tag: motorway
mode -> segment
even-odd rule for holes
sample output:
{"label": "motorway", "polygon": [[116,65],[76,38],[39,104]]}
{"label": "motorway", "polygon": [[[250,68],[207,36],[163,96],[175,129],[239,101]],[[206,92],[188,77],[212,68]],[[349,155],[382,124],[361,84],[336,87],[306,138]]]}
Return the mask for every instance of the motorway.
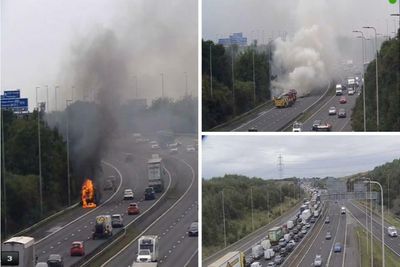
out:
{"label": "motorway", "polygon": [[279,131],[288,124],[288,122],[295,119],[298,115],[315,102],[322,96],[319,95],[312,95],[302,98],[298,98],[293,106],[286,108],[278,108],[274,107],[263,111],[258,114],[258,116],[234,129],[231,131],[247,131],[251,128],[257,128],[258,131]]}
{"label": "motorway", "polygon": [[[365,208],[363,208],[359,204],[355,202],[347,201],[346,203],[346,207],[355,218],[358,223],[365,227],[366,223],[366,219]],[[384,227],[385,243],[386,247],[399,257],[398,259],[400,263],[400,237],[390,237],[387,233],[387,227],[390,226],[387,222],[384,222]],[[372,219],[372,229],[374,237],[381,242],[382,238],[381,237],[381,220],[380,216],[373,214]],[[368,212],[367,218],[368,222],[368,230],[370,226],[370,217]]]}
{"label": "motorway", "polygon": [[[331,131],[352,131],[351,125],[351,121],[352,109],[354,108],[356,100],[358,96],[358,92],[353,95],[345,95],[347,102],[346,104],[340,104],[339,102],[340,96],[333,96],[323,105],[306,120],[303,122],[303,126],[302,131],[312,131],[312,125],[315,120],[321,120],[322,122],[326,122],[332,125]],[[338,118],[337,114],[335,115],[329,115],[328,111],[331,106],[336,106],[337,112],[340,108],[344,108],[346,111],[346,118]]]}
{"label": "motorway", "polygon": [[245,237],[232,244],[210,256],[202,260],[202,265],[207,266],[227,253],[231,251],[247,251],[252,248],[255,244],[259,242],[267,236],[267,230],[275,226],[280,225],[285,223],[292,218],[297,214],[302,203],[300,203],[293,207],[290,211],[276,219],[267,225],[262,227]]}
{"label": "motorway", "polygon": [[[70,266],[78,261],[81,257],[70,257],[69,252],[72,241],[85,240],[85,249],[86,255],[107,240],[92,240],[91,236],[96,215],[120,213],[124,214],[124,224],[135,221],[140,217],[142,222],[138,223],[137,227],[145,228],[150,222],[142,219],[152,216],[159,216],[170,207],[163,203],[174,203],[186,190],[190,184],[190,165],[195,166],[197,174],[197,153],[183,151],[183,147],[175,158],[160,151],[151,151],[149,143],[137,144],[129,139],[115,141],[113,148],[104,159],[103,172],[96,180],[103,179],[111,175],[116,175],[119,186],[117,192],[103,192],[102,203],[97,209],[87,210],[76,208],[72,211],[61,215],[51,222],[30,234],[37,240],[35,244],[38,261],[46,261],[49,254],[62,254],[65,266]],[[144,201],[143,193],[147,183],[147,160],[154,153],[160,153],[165,160],[165,165],[169,175],[165,182],[166,189],[170,184],[170,189],[167,194],[162,193],[158,194],[156,200]],[[138,202],[142,214],[127,216],[126,211],[129,202]],[[133,188],[136,198],[132,201],[122,201],[124,188]],[[132,148],[133,160],[127,161],[125,152],[127,148]],[[156,212],[149,214],[145,213],[152,205],[157,205]],[[170,222],[181,215],[179,210],[169,218]],[[189,158],[191,164],[184,164],[178,157]],[[191,255],[197,251],[197,237],[194,248],[187,253]],[[123,229],[114,228],[114,234]],[[195,194],[190,194],[197,200],[197,189]],[[187,217],[197,218],[197,213]],[[186,250],[179,249],[184,255]],[[193,200],[191,204],[198,205]]]}
{"label": "motorway", "polygon": [[[198,204],[197,200],[198,192],[197,163],[197,157],[194,153],[185,160],[179,158],[178,154],[176,158],[181,166],[177,166],[177,171],[179,168],[179,180],[175,180],[172,186],[175,190],[184,191],[183,195],[178,200],[167,197],[163,204],[171,207],[175,204],[172,210],[168,210],[150,224],[140,235],[158,235],[160,248],[159,253],[159,262],[161,266],[197,266],[198,237],[188,237],[187,231],[191,223],[198,220]],[[130,266],[136,257],[138,249],[136,240],[132,240],[132,242],[102,266]]]}

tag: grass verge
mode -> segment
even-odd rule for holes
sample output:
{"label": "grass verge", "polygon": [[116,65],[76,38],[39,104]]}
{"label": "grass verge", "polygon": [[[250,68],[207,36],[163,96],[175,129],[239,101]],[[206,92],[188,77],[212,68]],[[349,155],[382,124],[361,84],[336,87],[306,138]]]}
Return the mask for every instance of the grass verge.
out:
{"label": "grass verge", "polygon": [[[391,225],[395,226],[398,229],[400,229],[400,219],[397,217],[392,213],[387,211],[387,209],[384,209],[384,220]],[[373,205],[372,209],[374,214],[380,217],[381,217],[381,214],[380,205],[378,210],[374,205]],[[365,208],[365,203],[366,202],[362,201],[357,202]],[[366,209],[370,210],[369,206],[369,202]]]}
{"label": "grass verge", "polygon": [[[370,251],[367,251],[367,242],[366,233],[365,229],[360,226],[355,227],[355,232],[357,236],[358,243],[358,247],[360,252],[361,258],[361,266],[370,266]],[[374,254],[373,263],[375,267],[382,267],[382,257],[381,242],[374,238],[373,243],[373,250]],[[390,250],[385,247],[385,263],[386,267],[394,267],[398,266],[400,259]]]}

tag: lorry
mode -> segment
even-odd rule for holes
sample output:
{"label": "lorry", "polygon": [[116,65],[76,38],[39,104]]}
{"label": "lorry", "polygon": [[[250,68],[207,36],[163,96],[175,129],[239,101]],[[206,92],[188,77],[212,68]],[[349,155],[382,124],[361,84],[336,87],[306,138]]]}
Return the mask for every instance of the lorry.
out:
{"label": "lorry", "polygon": [[164,178],[166,174],[163,164],[162,158],[160,158],[158,154],[153,154],[151,159],[148,160],[148,186],[153,188],[158,193],[163,191],[164,187]]}
{"label": "lorry", "polygon": [[281,228],[279,225],[268,230],[268,239],[269,239],[272,246],[273,246],[279,243],[279,241],[283,236],[282,226]]}
{"label": "lorry", "polygon": [[292,106],[295,102],[297,98],[297,92],[295,89],[291,89],[286,93],[279,95],[281,96],[275,97],[273,98],[273,102],[275,106],[275,107],[279,108],[288,107]]}
{"label": "lorry", "polygon": [[260,245],[256,245],[252,247],[252,251],[251,256],[252,254],[253,259],[257,260],[261,258],[263,256],[264,250],[262,246]]}
{"label": "lorry", "polygon": [[265,239],[261,241],[261,246],[262,246],[264,250],[271,248],[271,245],[269,239]]}
{"label": "lorry", "polygon": [[156,235],[144,235],[146,236],[141,236],[138,241],[138,251],[137,262],[157,262],[158,260],[159,248],[158,240],[158,236]]}
{"label": "lorry", "polygon": [[92,236],[93,239],[100,238],[107,238],[112,236],[113,234],[112,219],[110,215],[100,215],[96,217],[96,219],[94,229]]}
{"label": "lorry", "polygon": [[309,209],[304,210],[301,214],[300,217],[302,219],[302,223],[304,223],[304,224],[308,222],[311,216],[311,210]]}
{"label": "lorry", "polygon": [[2,244],[1,253],[1,266],[7,266],[28,267],[34,267],[36,262],[35,255],[35,247],[34,245],[35,241],[33,237],[23,236],[16,236],[18,237],[13,237],[9,239]]}
{"label": "lorry", "polygon": [[226,266],[233,267],[244,267],[245,265],[244,255],[242,252],[238,251],[232,251],[234,252],[229,252],[214,262],[208,265],[208,267],[228,267]]}
{"label": "lorry", "polygon": [[343,88],[341,84],[337,84],[336,87],[335,92],[337,96],[344,94],[343,93]]}

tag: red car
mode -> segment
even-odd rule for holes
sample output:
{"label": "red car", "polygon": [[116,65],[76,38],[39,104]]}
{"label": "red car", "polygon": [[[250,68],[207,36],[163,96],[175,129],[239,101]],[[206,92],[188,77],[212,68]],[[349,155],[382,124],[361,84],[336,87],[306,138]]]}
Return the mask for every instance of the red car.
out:
{"label": "red car", "polygon": [[130,203],[127,211],[128,213],[128,215],[132,215],[139,214],[140,212],[139,208],[137,204],[138,203]]}
{"label": "red car", "polygon": [[72,241],[72,246],[70,251],[70,255],[73,256],[84,256],[85,252],[84,251],[84,245],[83,241],[74,241],[73,243]]}
{"label": "red car", "polygon": [[342,96],[339,101],[341,103],[339,104],[343,104],[347,103],[347,101],[345,97],[343,96]]}

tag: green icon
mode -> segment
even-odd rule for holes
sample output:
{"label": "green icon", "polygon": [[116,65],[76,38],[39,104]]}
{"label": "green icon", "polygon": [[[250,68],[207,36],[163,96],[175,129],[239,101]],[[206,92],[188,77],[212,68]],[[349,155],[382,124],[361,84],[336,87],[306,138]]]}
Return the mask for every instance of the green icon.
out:
{"label": "green icon", "polygon": [[398,1],[396,0],[389,0],[389,3],[394,4]]}

